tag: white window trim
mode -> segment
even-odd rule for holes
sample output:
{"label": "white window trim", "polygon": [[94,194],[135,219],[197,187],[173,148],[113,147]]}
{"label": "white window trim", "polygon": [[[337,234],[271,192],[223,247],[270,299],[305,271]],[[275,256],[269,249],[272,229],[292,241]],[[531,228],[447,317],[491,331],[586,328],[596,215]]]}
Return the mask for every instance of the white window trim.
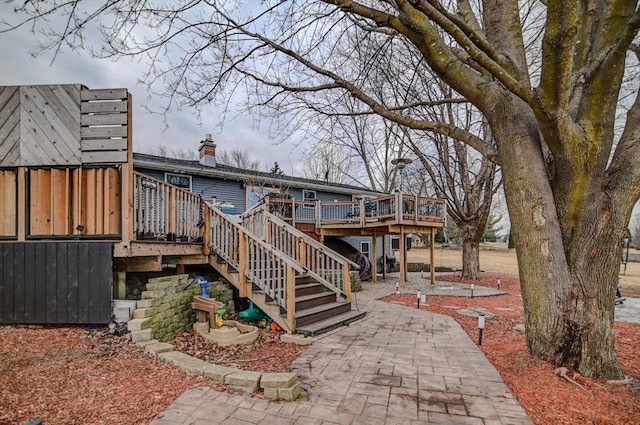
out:
{"label": "white window trim", "polygon": [[[360,252],[366,255],[369,258],[371,258],[371,243],[368,241],[360,241]],[[366,254],[365,254],[365,250],[363,249],[363,245],[364,245],[366,244],[368,249],[366,250]]]}
{"label": "white window trim", "polygon": [[[302,194],[303,200],[304,202],[315,201],[317,200],[317,191],[313,190],[311,190],[303,189]],[[313,198],[311,199],[307,199],[306,193],[313,193]]]}
{"label": "white window trim", "polygon": [[[183,178],[188,178],[189,180],[189,185],[188,190],[192,192],[192,188],[193,180],[191,175],[182,174],[165,172],[164,175],[164,181],[170,184],[167,177],[172,176]],[[184,189],[188,189],[186,187],[178,186]]]}

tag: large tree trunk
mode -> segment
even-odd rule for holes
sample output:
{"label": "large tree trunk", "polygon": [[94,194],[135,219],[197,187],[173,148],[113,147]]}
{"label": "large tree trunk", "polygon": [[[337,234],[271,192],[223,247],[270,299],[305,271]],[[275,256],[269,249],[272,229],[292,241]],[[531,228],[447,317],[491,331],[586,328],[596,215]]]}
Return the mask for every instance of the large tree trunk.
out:
{"label": "large tree trunk", "polygon": [[466,224],[460,227],[460,230],[463,241],[462,262],[462,279],[473,280],[480,280],[481,278],[479,256],[479,242],[476,236],[477,230],[477,226],[473,226]]}
{"label": "large tree trunk", "polygon": [[[582,237],[563,237],[563,226],[556,210],[556,206],[539,137],[538,127],[530,109],[519,100],[506,95],[488,117],[497,139],[502,160],[505,189],[516,247],[524,306],[528,348],[532,354],[560,366],[576,369],[586,376],[621,378],[622,372],[615,354],[613,332],[613,312],[620,241],[616,241],[617,230],[610,223],[612,216],[610,208],[603,209],[593,224],[582,228]],[[571,246],[565,246],[565,240],[572,240]]]}

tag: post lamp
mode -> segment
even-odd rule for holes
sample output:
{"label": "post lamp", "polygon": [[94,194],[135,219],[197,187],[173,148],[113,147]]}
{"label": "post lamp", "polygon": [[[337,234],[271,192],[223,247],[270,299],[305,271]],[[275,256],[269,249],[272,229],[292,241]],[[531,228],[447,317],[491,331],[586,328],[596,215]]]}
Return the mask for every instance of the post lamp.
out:
{"label": "post lamp", "polygon": [[500,290],[501,284],[501,280],[499,277],[497,280],[497,289]]}
{"label": "post lamp", "polygon": [[419,290],[418,289],[416,294],[417,300],[417,308],[420,309],[421,295],[421,291]]}
{"label": "post lamp", "polygon": [[397,158],[392,160],[391,163],[393,165],[397,168],[400,174],[399,187],[399,191],[402,192],[403,188],[403,174],[405,167],[413,162],[410,158],[404,158],[400,157],[402,158]]}
{"label": "post lamp", "polygon": [[475,297],[474,296],[474,285],[473,282],[470,286],[471,294],[471,298]]}

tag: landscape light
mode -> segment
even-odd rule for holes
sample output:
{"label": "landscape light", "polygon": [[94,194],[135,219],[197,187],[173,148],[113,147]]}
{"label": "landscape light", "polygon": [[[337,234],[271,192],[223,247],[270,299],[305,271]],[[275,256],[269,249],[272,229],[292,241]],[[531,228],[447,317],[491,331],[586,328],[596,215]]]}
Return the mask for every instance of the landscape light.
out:
{"label": "landscape light", "polygon": [[474,296],[474,285],[473,282],[470,286],[471,294],[471,298],[475,297]]}
{"label": "landscape light", "polygon": [[399,282],[396,282],[396,292],[395,290],[396,295],[399,295],[400,294],[399,287]]}
{"label": "landscape light", "polygon": [[482,345],[483,329],[484,331],[485,325],[485,316],[483,313],[479,313],[478,319],[479,339],[478,345]]}
{"label": "landscape light", "polygon": [[501,280],[499,277],[497,280],[497,289],[500,290],[501,284]]}
{"label": "landscape light", "polygon": [[420,306],[421,296],[421,291],[419,290],[418,289],[416,294],[417,300],[417,307],[419,310]]}

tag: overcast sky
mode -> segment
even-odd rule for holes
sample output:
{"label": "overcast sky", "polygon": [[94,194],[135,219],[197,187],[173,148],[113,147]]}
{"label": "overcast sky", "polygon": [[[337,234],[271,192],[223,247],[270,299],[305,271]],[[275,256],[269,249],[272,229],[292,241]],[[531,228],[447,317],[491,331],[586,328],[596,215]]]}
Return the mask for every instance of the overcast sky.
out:
{"label": "overcast sky", "polygon": [[[165,124],[161,116],[149,113],[143,108],[143,104],[155,110],[160,110],[163,99],[149,96],[146,87],[138,83],[145,69],[144,65],[132,62],[128,59],[122,59],[118,62],[90,58],[87,53],[79,54],[64,50],[52,64],[52,53],[35,57],[31,54],[37,45],[39,38],[26,28],[0,35],[0,85],[71,84],[82,84],[92,89],[109,88],[127,88],[133,97],[134,152],[149,152],[162,143],[171,150],[178,148],[196,150],[206,133],[211,133],[219,149],[241,148],[262,161],[264,167],[270,168],[276,160],[287,175],[298,175],[301,169],[302,148],[294,148],[293,144],[277,144],[278,140],[270,140],[266,130],[267,122],[260,128],[254,128],[252,117],[229,117],[221,129],[217,125],[222,112],[211,106],[207,106],[199,123],[193,110],[172,111],[167,118],[168,129],[164,130]],[[5,18],[12,16],[12,8],[2,1],[0,5],[0,17]]]}

